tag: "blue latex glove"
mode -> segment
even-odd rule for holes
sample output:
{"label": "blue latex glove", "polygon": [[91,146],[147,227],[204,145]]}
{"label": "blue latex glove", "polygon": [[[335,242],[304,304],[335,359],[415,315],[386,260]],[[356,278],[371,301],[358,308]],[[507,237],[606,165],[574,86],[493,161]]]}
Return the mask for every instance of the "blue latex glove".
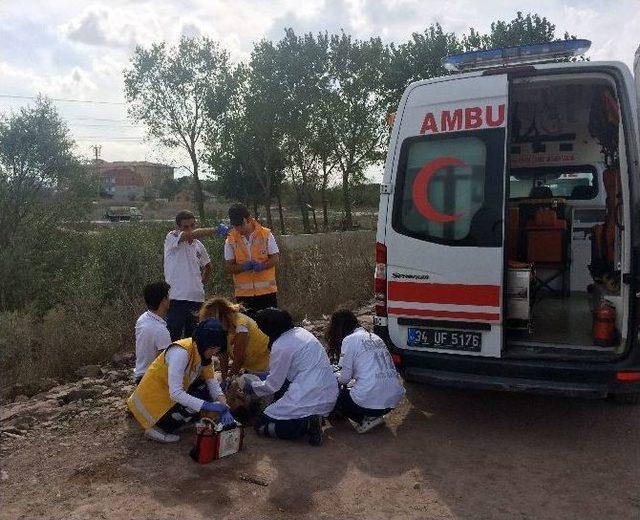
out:
{"label": "blue latex glove", "polygon": [[253,264],[254,264],[253,267],[254,272],[260,272],[266,269],[265,264],[260,262],[254,261]]}
{"label": "blue latex glove", "polygon": [[269,373],[269,371],[264,371],[262,372],[251,372],[258,377],[263,381],[268,377]]}
{"label": "blue latex glove", "polygon": [[224,425],[222,426],[227,426],[232,424],[236,421],[235,420],[233,416],[230,412],[231,411],[226,411],[220,415],[220,422]]}
{"label": "blue latex glove", "polygon": [[229,230],[228,226],[222,223],[220,223],[216,228],[216,234],[221,237],[227,237]]}
{"label": "blue latex glove", "polygon": [[209,402],[205,401],[202,406],[201,410],[223,414],[229,411],[229,407],[225,404],[217,402]]}
{"label": "blue latex glove", "polygon": [[240,263],[240,267],[243,272],[245,271],[249,271],[254,269],[254,262],[252,261],[248,261],[241,264]]}

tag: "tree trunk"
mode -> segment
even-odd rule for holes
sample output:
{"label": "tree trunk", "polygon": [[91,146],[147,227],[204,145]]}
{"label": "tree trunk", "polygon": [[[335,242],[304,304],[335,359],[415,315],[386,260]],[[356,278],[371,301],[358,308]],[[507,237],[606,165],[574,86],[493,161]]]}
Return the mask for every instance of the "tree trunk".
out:
{"label": "tree trunk", "polygon": [[326,165],[323,164],[323,179],[321,187],[321,200],[323,215],[323,227],[326,232],[329,228],[328,211],[327,190],[329,173],[327,172]]}
{"label": "tree trunk", "polygon": [[278,210],[280,227],[281,235],[285,235],[286,233],[285,223],[282,204],[280,187],[279,185],[276,191],[276,195],[278,206]]}
{"label": "tree trunk", "polygon": [[301,194],[299,196],[299,205],[301,212],[303,227],[304,233],[311,234],[311,229],[309,217],[308,212],[307,204]]}
{"label": "tree trunk", "polygon": [[265,191],[264,195],[265,195],[264,203],[265,207],[267,223],[267,227],[271,230],[273,224],[271,211],[272,189],[271,182],[271,178],[270,174],[267,174],[267,182]]}
{"label": "tree trunk", "polygon": [[346,167],[343,171],[342,179],[343,208],[345,214],[344,221],[344,227],[347,231],[353,228],[353,223],[352,216],[350,182],[349,175],[349,171]]}
{"label": "tree trunk", "polygon": [[198,167],[198,160],[195,153],[190,153],[193,169],[194,193],[195,203],[196,207],[200,220],[200,225],[205,227],[206,223],[206,219],[204,207],[204,199],[202,187],[201,182],[199,178]]}

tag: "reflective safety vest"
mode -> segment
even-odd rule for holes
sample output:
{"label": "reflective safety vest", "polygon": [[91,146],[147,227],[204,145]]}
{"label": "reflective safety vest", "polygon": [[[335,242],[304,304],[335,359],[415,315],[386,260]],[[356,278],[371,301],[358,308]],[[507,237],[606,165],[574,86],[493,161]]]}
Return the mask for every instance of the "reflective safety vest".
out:
{"label": "reflective safety vest", "polygon": [[[249,251],[241,235],[234,227],[229,233],[227,242],[233,250],[236,264],[241,264],[250,260],[264,262],[268,261],[268,239],[270,232],[268,228],[261,226],[257,221],[253,220],[255,228]],[[233,274],[235,296],[246,297],[258,296],[277,292],[275,266],[260,272],[249,271]]]}
{"label": "reflective safety vest", "polygon": [[[245,350],[244,362],[241,368],[251,371],[258,372],[268,371],[269,365],[269,354],[268,345],[269,339],[258,327],[255,321],[242,313],[237,313],[235,326],[245,326],[248,330],[248,344]],[[232,359],[234,359],[234,345],[236,334],[235,329],[228,333],[227,337],[229,348],[229,353]]]}
{"label": "reflective safety vest", "polygon": [[[128,408],[144,429],[150,428],[176,403],[169,397],[168,368],[165,355],[168,349],[158,355],[148,368],[139,384],[127,401]],[[189,360],[183,378],[183,387],[185,392],[199,375],[206,380],[214,377],[213,364],[202,367],[201,359],[195,343],[190,337],[173,343],[169,348],[183,348],[189,353]]]}

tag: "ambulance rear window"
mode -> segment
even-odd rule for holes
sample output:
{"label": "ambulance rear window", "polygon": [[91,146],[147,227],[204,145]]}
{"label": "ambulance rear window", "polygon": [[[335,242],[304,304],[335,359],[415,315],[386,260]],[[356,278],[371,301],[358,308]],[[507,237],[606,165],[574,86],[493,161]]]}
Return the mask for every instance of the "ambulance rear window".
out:
{"label": "ambulance rear window", "polygon": [[501,245],[504,172],[504,128],[424,136],[407,139],[403,144],[396,185],[392,225],[397,232],[422,240],[455,246],[497,247]]}
{"label": "ambulance rear window", "polygon": [[510,199],[536,197],[536,194],[547,192],[548,196],[564,198],[574,200],[587,200],[595,198],[599,192],[595,167],[589,166],[570,166],[568,167],[551,167],[524,169],[512,169],[510,177]]}

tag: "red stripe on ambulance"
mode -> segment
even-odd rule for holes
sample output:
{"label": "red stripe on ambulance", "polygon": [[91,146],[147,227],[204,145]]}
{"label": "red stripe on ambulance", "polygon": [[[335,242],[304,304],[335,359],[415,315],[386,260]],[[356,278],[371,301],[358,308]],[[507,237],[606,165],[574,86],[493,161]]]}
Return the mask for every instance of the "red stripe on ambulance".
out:
{"label": "red stripe on ambulance", "polygon": [[411,302],[466,305],[500,307],[500,286],[486,285],[446,284],[405,282],[388,282],[388,300]]}
{"label": "red stripe on ambulance", "polygon": [[466,320],[489,321],[499,321],[501,316],[497,313],[469,312],[450,311],[423,309],[412,309],[389,307],[388,310],[388,314],[396,316],[417,317],[444,318]]}
{"label": "red stripe on ambulance", "polygon": [[424,118],[420,130],[420,134],[433,134],[484,128],[494,128],[504,126],[505,122],[505,104],[498,105],[487,105],[483,107],[476,106],[472,107],[459,108],[452,110],[443,110],[439,112],[428,112]]}

